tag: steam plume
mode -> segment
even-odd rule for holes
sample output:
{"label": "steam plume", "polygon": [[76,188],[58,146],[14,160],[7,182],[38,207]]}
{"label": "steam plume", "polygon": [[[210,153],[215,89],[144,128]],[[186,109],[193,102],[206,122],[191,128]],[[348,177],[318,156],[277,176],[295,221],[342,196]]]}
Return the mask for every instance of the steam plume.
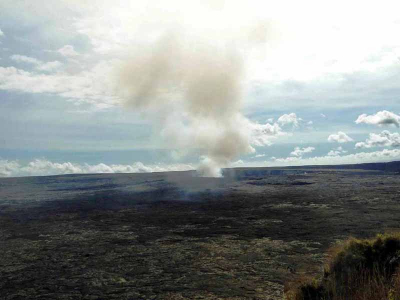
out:
{"label": "steam plume", "polygon": [[221,34],[216,38],[209,37],[214,35],[206,31],[201,34],[181,25],[166,30],[151,42],[132,51],[131,56],[120,66],[118,82],[126,106],[141,111],[157,125],[163,137],[168,144],[183,149],[195,149],[201,151],[201,162],[198,168],[199,175],[221,177],[221,168],[225,167],[240,155],[256,151],[251,145],[251,123],[241,113],[243,94],[243,84],[245,72],[245,48],[254,43],[255,37],[261,36],[259,23],[255,30],[251,30],[227,37]]}

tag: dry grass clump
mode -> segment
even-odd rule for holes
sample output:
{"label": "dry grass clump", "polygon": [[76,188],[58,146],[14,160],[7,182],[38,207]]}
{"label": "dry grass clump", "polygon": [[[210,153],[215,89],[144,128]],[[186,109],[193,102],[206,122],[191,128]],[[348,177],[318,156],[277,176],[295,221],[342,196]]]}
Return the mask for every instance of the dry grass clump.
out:
{"label": "dry grass clump", "polygon": [[400,300],[400,233],[389,233],[377,235],[374,239],[358,239],[352,238],[341,245],[331,249],[330,258],[326,265],[323,277],[322,279],[301,279],[285,287],[285,297],[289,300]]}

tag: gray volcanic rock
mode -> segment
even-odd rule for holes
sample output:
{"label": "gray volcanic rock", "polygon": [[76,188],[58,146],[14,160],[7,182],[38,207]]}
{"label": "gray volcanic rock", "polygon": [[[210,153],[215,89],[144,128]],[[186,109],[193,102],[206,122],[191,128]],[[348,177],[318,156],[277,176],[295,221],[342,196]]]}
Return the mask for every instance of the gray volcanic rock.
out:
{"label": "gray volcanic rock", "polygon": [[400,213],[400,176],[392,169],[393,174],[382,168],[368,169],[318,168],[252,169],[226,170],[226,178],[198,178],[191,172],[140,174],[108,174],[15,178],[0,178],[0,299],[282,299],[283,283],[302,274],[320,274],[325,250],[336,242],[351,235],[366,237],[385,230],[399,227]]}

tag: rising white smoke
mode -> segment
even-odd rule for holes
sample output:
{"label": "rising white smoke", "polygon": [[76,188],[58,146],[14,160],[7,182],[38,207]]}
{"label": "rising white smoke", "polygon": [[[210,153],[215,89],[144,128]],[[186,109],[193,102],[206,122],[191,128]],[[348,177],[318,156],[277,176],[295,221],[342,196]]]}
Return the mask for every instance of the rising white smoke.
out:
{"label": "rising white smoke", "polygon": [[[243,85],[246,69],[246,53],[256,44],[265,41],[266,27],[259,24],[248,24],[239,30],[231,32],[227,23],[231,18],[224,18],[223,11],[219,11],[222,26],[215,28],[200,28],[176,21],[145,43],[132,49],[129,58],[123,61],[118,72],[119,91],[127,107],[143,112],[144,117],[150,118],[157,127],[168,145],[181,149],[195,149],[201,152],[201,160],[198,171],[201,176],[221,176],[221,168],[225,167],[241,155],[255,152],[252,144],[260,145],[260,136],[270,135],[270,128],[259,128],[266,125],[253,124],[242,115]],[[255,126],[259,132],[253,133]],[[207,24],[206,14],[203,21]],[[266,145],[268,139],[264,137]]]}

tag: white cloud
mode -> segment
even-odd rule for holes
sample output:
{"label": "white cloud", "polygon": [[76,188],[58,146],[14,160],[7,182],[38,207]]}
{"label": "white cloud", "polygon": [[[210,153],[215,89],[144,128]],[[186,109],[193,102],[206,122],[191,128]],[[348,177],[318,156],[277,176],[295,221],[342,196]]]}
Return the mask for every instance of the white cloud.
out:
{"label": "white cloud", "polygon": [[268,146],[272,145],[274,140],[280,136],[286,135],[286,134],[277,123],[271,124],[268,123],[264,124],[255,123],[248,120],[247,125],[249,129],[251,137],[250,138],[250,143],[255,146]]}
{"label": "white cloud", "polygon": [[276,158],[271,161],[265,161],[266,166],[289,166],[312,165],[326,165],[349,164],[353,164],[375,162],[384,162],[396,160],[400,160],[400,149],[385,149],[381,151],[371,152],[362,152],[354,154],[350,154],[341,156],[328,156],[330,155],[306,158],[296,157]]}
{"label": "white cloud", "polygon": [[327,155],[330,156],[336,156],[341,154],[341,152],[336,150],[333,150],[329,151]]}
{"label": "white cloud", "polygon": [[60,68],[63,64],[61,62],[57,61],[52,61],[50,62],[44,63],[38,66],[37,69],[41,71],[52,71]]}
{"label": "white cloud", "polygon": [[[73,101],[78,104],[82,103],[86,103],[101,107],[113,105],[121,100],[115,94],[114,86],[110,74],[113,67],[111,63],[107,62],[103,62],[94,66],[92,69],[72,74],[63,72],[52,74],[43,74],[21,70],[14,67],[0,67],[0,90],[5,90],[29,93],[40,93],[55,94],[59,96]],[[49,65],[44,65],[47,69],[60,66],[53,62]]]}
{"label": "white cloud", "polygon": [[[313,1],[300,4],[295,4],[290,1],[282,1],[271,3],[267,1],[228,1],[224,10],[233,13],[222,17],[214,11],[208,14],[206,8],[211,5],[195,5],[191,2],[179,1],[170,1],[164,6],[158,1],[145,1],[145,5],[139,1],[117,1],[102,1],[97,4],[96,9],[90,8],[83,10],[82,18],[75,19],[73,24],[80,33],[88,36],[95,50],[101,53],[109,53],[129,45],[143,29],[150,28],[165,28],[177,22],[175,15],[181,16],[182,22],[190,24],[195,31],[201,25],[211,30],[210,34],[219,34],[227,27],[245,27],[247,19],[268,20],[272,25],[270,29],[271,45],[269,56],[265,65],[257,62],[271,77],[307,78],[316,77],[327,72],[345,72],[352,73],[361,69],[368,69],[385,61],[389,49],[396,49],[400,42],[395,38],[400,26],[394,13],[400,8],[396,1],[386,1],[382,4],[373,1],[363,4],[363,15],[358,17],[355,23],[353,17],[359,10],[360,2],[336,1],[334,5],[323,5]],[[352,49],[343,49],[340,45],[351,43],[355,35],[359,38]],[[376,54],[379,58],[374,61],[369,58]],[[172,14],[170,7],[175,7],[177,13]],[[334,19],[338,15],[342,15],[341,20]],[[286,9],[287,5],[292,7],[291,12]],[[371,19],[378,20],[371,23]],[[207,3],[212,1],[201,1]]]}
{"label": "white cloud", "polygon": [[316,149],[313,147],[307,147],[305,148],[295,147],[294,151],[293,151],[289,154],[292,156],[298,157],[302,157],[304,153],[310,153],[314,151]]}
{"label": "white cloud", "polygon": [[393,133],[393,134],[386,130],[379,134],[371,133],[370,132],[369,138],[364,142],[360,142],[355,145],[355,149],[361,148],[382,147],[400,147],[400,134],[398,133]]}
{"label": "white cloud", "polygon": [[9,57],[15,61],[21,63],[26,63],[36,65],[38,65],[42,63],[41,61],[35,58],[30,57],[22,55],[13,55]]}
{"label": "white cloud", "polygon": [[329,135],[328,139],[326,139],[330,142],[345,143],[353,141],[354,140],[345,133],[340,131],[336,134],[333,134]]}
{"label": "white cloud", "polygon": [[337,156],[341,154],[347,153],[347,151],[346,151],[340,146],[336,148],[330,151],[329,151],[327,155],[330,156]]}
{"label": "white cloud", "polygon": [[59,68],[63,65],[62,63],[58,61],[44,62],[35,58],[22,55],[12,55],[10,58],[15,61],[19,63],[26,63],[30,64],[35,65],[35,68],[40,71],[52,71]]}
{"label": "white cloud", "polygon": [[158,172],[193,170],[193,166],[186,164],[160,165],[147,165],[147,166],[140,162],[135,163],[131,165],[119,165],[115,164],[109,165],[102,163],[96,165],[82,164],[75,164],[70,162],[56,163],[43,159],[36,159],[24,165],[20,164],[18,161],[0,160],[0,177],[36,176],[50,175],[71,174],[100,173],[135,173]]}
{"label": "white cloud", "polygon": [[259,158],[264,157],[267,155],[263,154],[258,154],[253,157],[254,158]]}
{"label": "white cloud", "polygon": [[3,177],[14,176],[15,169],[16,170],[18,170],[20,166],[18,162],[16,161],[0,160],[0,177]]}
{"label": "white cloud", "polygon": [[373,125],[383,126],[384,125],[394,125],[399,128],[400,124],[400,116],[392,112],[384,110],[384,111],[377,112],[375,115],[371,115],[363,114],[359,116],[355,122],[357,124],[363,123]]}
{"label": "white cloud", "polygon": [[74,47],[71,45],[66,45],[61,48],[57,50],[57,52],[64,56],[68,57],[75,56],[79,55],[79,53],[75,51]]}
{"label": "white cloud", "polygon": [[242,160],[238,160],[234,162],[230,165],[233,167],[239,167],[243,165],[244,163],[244,161]]}
{"label": "white cloud", "polygon": [[4,36],[4,32],[0,29],[0,37],[3,36]]}
{"label": "white cloud", "polygon": [[283,126],[288,125],[294,125],[292,126],[297,127],[299,126],[299,122],[303,120],[302,119],[297,117],[298,116],[294,113],[289,113],[291,114],[285,114],[278,118],[277,122]]}

